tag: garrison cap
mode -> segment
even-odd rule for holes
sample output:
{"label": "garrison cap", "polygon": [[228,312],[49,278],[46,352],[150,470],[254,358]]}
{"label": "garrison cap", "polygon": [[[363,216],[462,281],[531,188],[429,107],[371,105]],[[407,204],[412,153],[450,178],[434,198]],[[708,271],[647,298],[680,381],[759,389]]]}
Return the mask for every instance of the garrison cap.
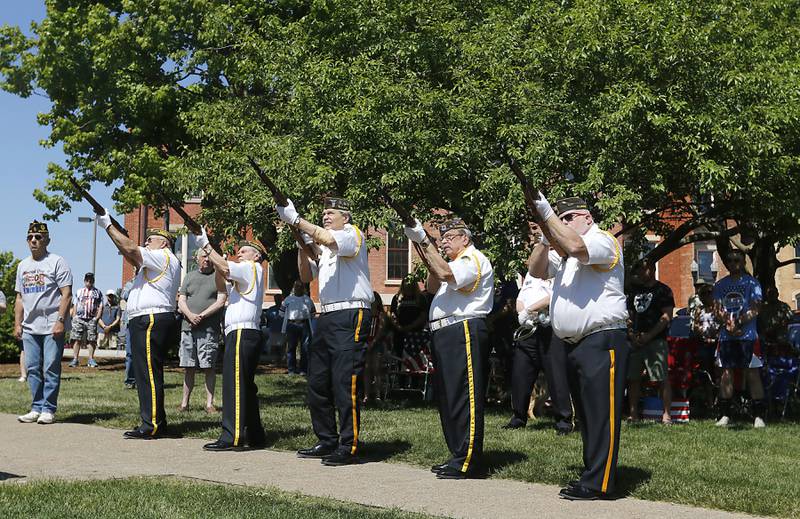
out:
{"label": "garrison cap", "polygon": [[577,211],[588,211],[588,205],[581,197],[566,197],[555,202],[555,211],[558,217],[570,212]]}
{"label": "garrison cap", "polygon": [[35,220],[29,224],[28,234],[34,233],[41,234],[49,234],[49,232],[47,224],[43,222],[39,222]]}
{"label": "garrison cap", "polygon": [[461,218],[454,218],[449,220],[448,220],[439,225],[439,230],[441,235],[443,235],[450,230],[454,230],[458,229],[463,230],[468,230],[467,226]]}
{"label": "garrison cap", "polygon": [[250,240],[241,240],[237,243],[239,247],[249,246],[255,249],[261,254],[262,258],[266,257],[267,252],[265,247],[260,243],[256,241]]}
{"label": "garrison cap", "polygon": [[350,204],[348,200],[344,198],[338,197],[325,197],[323,201],[325,209],[333,209],[350,212]]}
{"label": "garrison cap", "polygon": [[146,231],[146,238],[152,236],[159,236],[164,238],[168,240],[173,246],[175,242],[175,235],[172,233],[166,230],[158,228],[148,228]]}

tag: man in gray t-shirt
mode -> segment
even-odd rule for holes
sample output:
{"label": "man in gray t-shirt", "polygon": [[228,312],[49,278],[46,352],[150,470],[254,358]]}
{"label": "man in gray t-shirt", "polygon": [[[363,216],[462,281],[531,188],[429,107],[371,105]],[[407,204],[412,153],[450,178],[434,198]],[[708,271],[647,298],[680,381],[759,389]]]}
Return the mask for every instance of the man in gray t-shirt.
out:
{"label": "man in gray t-shirt", "polygon": [[215,383],[215,367],[220,339],[220,323],[221,311],[227,298],[227,293],[219,290],[216,282],[214,269],[205,253],[198,248],[196,255],[198,270],[188,272],[179,291],[178,307],[183,315],[180,349],[180,366],[185,368],[182,403],[179,411],[188,411],[189,399],[194,386],[195,371],[198,367],[205,373],[206,402],[206,412],[216,412],[213,402]]}
{"label": "man in gray t-shirt", "polygon": [[53,423],[57,406],[65,332],[69,325],[68,314],[71,300],[72,272],[64,259],[47,251],[50,241],[49,232],[46,224],[35,221],[29,225],[27,240],[31,255],[20,262],[17,268],[15,289],[17,296],[15,303],[15,337],[22,340],[25,352],[27,376],[32,396],[31,412],[18,417],[19,422],[47,424]]}

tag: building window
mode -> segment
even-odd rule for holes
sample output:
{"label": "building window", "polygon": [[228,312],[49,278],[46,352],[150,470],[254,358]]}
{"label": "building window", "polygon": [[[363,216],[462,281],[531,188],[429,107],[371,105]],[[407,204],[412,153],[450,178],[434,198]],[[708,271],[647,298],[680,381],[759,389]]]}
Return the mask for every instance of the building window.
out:
{"label": "building window", "polygon": [[697,252],[698,278],[713,284],[715,282],[714,261],[714,251],[701,251],[703,250]]}
{"label": "building window", "polygon": [[405,236],[397,237],[388,234],[387,239],[387,280],[400,280],[408,274],[409,270],[409,244],[408,240]]}
{"label": "building window", "polygon": [[800,293],[799,293],[795,295],[795,309],[799,311],[800,311]]}
{"label": "building window", "polygon": [[[800,244],[799,244],[795,246],[795,258],[800,258]],[[796,262],[795,265],[795,275],[796,275],[800,276],[800,262]]]}
{"label": "building window", "polygon": [[271,263],[268,264],[267,287],[268,290],[281,290],[277,282],[277,278],[275,275],[274,270]]}

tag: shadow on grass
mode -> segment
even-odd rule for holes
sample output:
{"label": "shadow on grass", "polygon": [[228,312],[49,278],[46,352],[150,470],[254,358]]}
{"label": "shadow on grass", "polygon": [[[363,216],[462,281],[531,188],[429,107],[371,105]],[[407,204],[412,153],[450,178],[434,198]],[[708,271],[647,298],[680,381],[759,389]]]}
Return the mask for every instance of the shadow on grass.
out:
{"label": "shadow on grass", "polygon": [[384,442],[366,442],[361,449],[360,458],[365,462],[380,462],[385,461],[403,452],[408,451],[411,447],[410,442],[399,440]]}
{"label": "shadow on grass", "polygon": [[497,450],[490,450],[483,453],[481,464],[482,472],[489,476],[501,471],[503,468],[528,460],[528,455],[517,451]]}
{"label": "shadow on grass", "polygon": [[25,476],[0,471],[0,481],[5,481],[7,480],[21,478],[25,478]]}
{"label": "shadow on grass", "polygon": [[171,422],[168,426],[168,432],[169,436],[178,438],[187,436],[193,433],[203,432],[215,428],[221,428],[220,420],[209,417],[209,420],[190,420],[179,422]]}
{"label": "shadow on grass", "polygon": [[290,428],[290,429],[275,431],[277,430],[265,430],[265,442],[267,447],[272,447],[281,440],[288,438],[295,438],[304,436],[308,434],[309,430],[308,428]]}
{"label": "shadow on grass", "polygon": [[120,417],[120,414],[111,412],[105,412],[103,413],[92,413],[72,414],[65,417],[61,421],[66,423],[89,424],[94,424],[99,421],[114,419]]}

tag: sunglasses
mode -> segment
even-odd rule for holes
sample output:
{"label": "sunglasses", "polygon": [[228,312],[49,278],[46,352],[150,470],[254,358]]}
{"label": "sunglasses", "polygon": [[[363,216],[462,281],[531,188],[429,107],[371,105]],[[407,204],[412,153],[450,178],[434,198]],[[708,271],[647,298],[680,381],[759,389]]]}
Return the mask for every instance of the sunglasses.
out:
{"label": "sunglasses", "polygon": [[35,240],[40,241],[44,239],[43,235],[39,234],[30,234],[28,235],[27,236],[27,241],[31,241]]}
{"label": "sunglasses", "polygon": [[446,233],[441,237],[441,241],[443,242],[447,242],[451,241],[457,237],[459,236],[463,236],[463,233]]}
{"label": "sunglasses", "polygon": [[580,213],[570,213],[560,217],[561,221],[566,223],[570,222],[577,217],[582,216],[584,216]]}

